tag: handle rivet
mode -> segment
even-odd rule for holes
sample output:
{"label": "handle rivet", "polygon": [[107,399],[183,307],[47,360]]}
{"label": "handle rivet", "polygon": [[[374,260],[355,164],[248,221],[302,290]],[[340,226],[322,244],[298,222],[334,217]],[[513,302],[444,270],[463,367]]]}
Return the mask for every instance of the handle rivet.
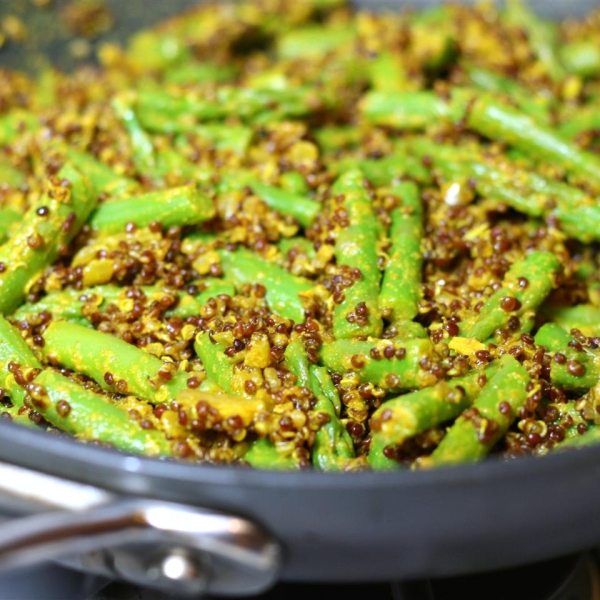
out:
{"label": "handle rivet", "polygon": [[169,585],[178,584],[178,588],[189,593],[193,592],[197,593],[205,589],[208,583],[208,576],[207,571],[199,560],[182,550],[178,549],[174,549],[154,560],[147,570],[147,578],[157,583],[162,582],[162,587],[169,587]]}

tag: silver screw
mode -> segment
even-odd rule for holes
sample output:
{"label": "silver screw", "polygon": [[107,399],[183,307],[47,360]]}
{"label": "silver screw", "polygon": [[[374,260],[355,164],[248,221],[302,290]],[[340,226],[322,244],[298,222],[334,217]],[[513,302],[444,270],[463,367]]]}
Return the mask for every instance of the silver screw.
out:
{"label": "silver screw", "polygon": [[206,589],[208,582],[207,570],[199,560],[182,550],[173,550],[159,558],[147,569],[147,576],[154,586],[186,594],[197,595]]}

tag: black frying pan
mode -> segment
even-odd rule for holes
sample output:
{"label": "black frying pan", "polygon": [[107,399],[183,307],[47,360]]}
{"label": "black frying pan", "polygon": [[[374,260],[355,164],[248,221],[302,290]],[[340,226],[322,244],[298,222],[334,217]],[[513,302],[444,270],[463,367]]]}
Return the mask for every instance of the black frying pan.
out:
{"label": "black frying pan", "polygon": [[282,579],[302,581],[368,581],[418,578],[496,569],[549,558],[593,547],[600,541],[600,447],[575,450],[542,458],[525,458],[506,463],[491,459],[481,464],[422,472],[360,473],[274,472],[182,464],[128,456],[115,452],[63,439],[8,423],[0,423],[0,460],[108,489],[119,494],[178,502],[244,516],[265,527],[284,547]]}
{"label": "black frying pan", "polygon": [[[506,462],[490,459],[481,464],[421,472],[331,474],[315,472],[268,472],[229,467],[199,466],[139,458],[0,422],[0,461],[110,490],[119,497],[152,499],[208,508],[248,518],[263,527],[284,548],[280,578],[289,581],[370,581],[441,576],[501,568],[554,557],[589,548],[600,543],[600,447],[576,450],[541,458],[526,458]],[[157,0],[106,0],[118,17],[116,33],[122,37],[138,25],[146,25],[192,2],[188,0],[167,3]],[[537,10],[562,15],[590,10],[598,2],[591,0],[560,2],[532,1]],[[26,65],[28,54],[16,47],[0,51],[0,65]],[[52,42],[52,59],[64,65],[72,60],[64,54],[66,42]],[[363,6],[400,5],[400,2],[362,2]],[[126,8],[130,16],[138,11],[136,19],[119,18],[120,11]],[[20,513],[19,507],[12,505],[11,514]],[[2,0],[1,10],[6,12],[7,0]]]}

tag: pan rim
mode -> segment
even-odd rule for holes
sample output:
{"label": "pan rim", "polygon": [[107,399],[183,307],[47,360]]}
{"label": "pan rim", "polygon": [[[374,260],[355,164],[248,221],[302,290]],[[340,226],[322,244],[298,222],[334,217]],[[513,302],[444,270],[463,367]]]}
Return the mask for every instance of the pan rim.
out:
{"label": "pan rim", "polygon": [[[162,459],[130,454],[115,449],[92,445],[69,437],[55,436],[6,421],[0,423],[0,460],[47,474],[86,484],[98,484],[94,475],[94,467],[100,467],[105,471],[164,481],[182,481],[230,487],[267,488],[280,489],[300,486],[314,490],[335,488],[347,490],[369,488],[374,490],[390,488],[455,486],[478,481],[483,484],[534,475],[539,477],[566,472],[572,468],[600,461],[600,445],[573,449],[549,454],[541,457],[525,456],[507,460],[499,457],[489,457],[480,463],[455,465],[420,471],[401,470],[382,472],[368,470],[352,472],[323,472],[312,469],[292,471],[247,468],[233,465],[196,464],[170,459]],[[125,494],[135,493],[136,486],[128,486],[122,477],[107,481],[101,487]],[[89,476],[77,476],[83,466],[88,469]],[[36,463],[36,457],[43,457],[42,469]]]}

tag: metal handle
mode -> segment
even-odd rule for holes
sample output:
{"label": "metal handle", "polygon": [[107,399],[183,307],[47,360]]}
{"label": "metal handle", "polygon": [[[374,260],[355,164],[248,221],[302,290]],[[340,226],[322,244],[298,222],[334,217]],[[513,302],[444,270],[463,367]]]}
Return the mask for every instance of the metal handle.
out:
{"label": "metal handle", "polygon": [[0,568],[27,566],[50,559],[63,560],[82,569],[175,593],[197,595],[204,592],[234,596],[257,594],[269,588],[276,580],[280,564],[280,547],[264,530],[249,520],[205,509],[158,501],[119,498],[103,490],[0,463],[0,504],[14,511],[19,502],[31,512],[33,506],[44,510],[62,508],[10,520],[0,524]]}

